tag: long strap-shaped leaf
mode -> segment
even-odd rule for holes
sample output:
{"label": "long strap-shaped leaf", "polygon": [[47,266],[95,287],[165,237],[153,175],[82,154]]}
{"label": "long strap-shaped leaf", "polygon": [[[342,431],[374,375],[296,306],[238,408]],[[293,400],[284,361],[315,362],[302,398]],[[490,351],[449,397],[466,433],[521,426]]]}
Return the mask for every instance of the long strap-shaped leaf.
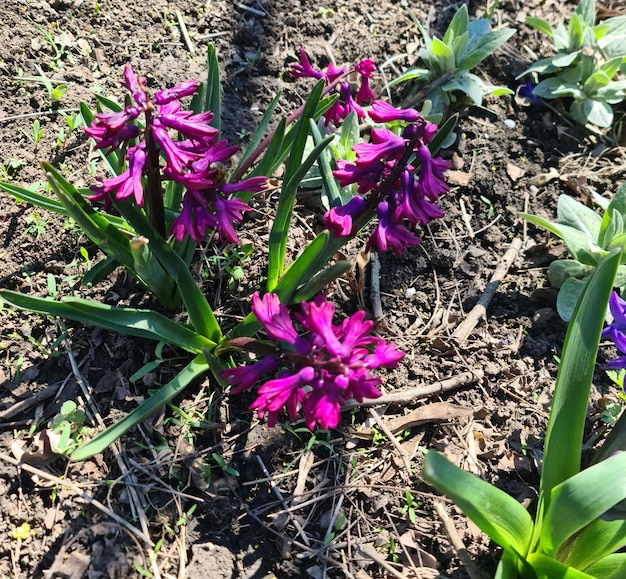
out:
{"label": "long strap-shaped leaf", "polygon": [[620,549],[626,545],[626,520],[619,520],[609,521],[601,519],[597,519],[583,529],[569,544],[559,550],[567,550],[567,557],[564,562],[576,568],[583,569]]}
{"label": "long strap-shaped leaf", "polygon": [[532,519],[526,510],[513,498],[494,486],[459,468],[438,452],[429,450],[425,458],[422,474],[425,480],[447,496],[484,532],[506,551],[513,552],[523,559],[526,555],[533,527]]}
{"label": "long strap-shaped leaf", "polygon": [[70,458],[74,460],[82,460],[103,451],[114,441],[155,412],[159,408],[170,401],[181,392],[196,378],[207,372],[209,368],[203,355],[201,354],[194,358],[174,379],[123,418],[119,420],[85,444],[73,452]]}
{"label": "long strap-shaped leaf", "polygon": [[61,317],[142,338],[163,341],[193,353],[200,353],[203,348],[211,350],[216,346],[215,342],[152,310],[116,307],[84,299],[67,297],[62,301],[25,295],[11,290],[0,289],[0,301],[17,308],[46,315]]}
{"label": "long strap-shaped leaf", "polygon": [[133,226],[139,234],[144,236],[150,240],[150,248],[152,253],[158,260],[177,285],[191,323],[196,331],[217,343],[222,338],[221,330],[210,305],[194,279],[187,265],[176,252],[156,231],[138,208],[129,203],[118,205],[120,212]]}
{"label": "long strap-shaped leaf", "polygon": [[569,567],[545,555],[538,553],[533,553],[528,557],[527,561],[535,573],[536,579],[597,579],[597,577],[588,574],[571,567]]}
{"label": "long strap-shaped leaf", "polygon": [[[289,224],[291,220],[298,184],[294,179],[301,169],[306,142],[309,132],[309,119],[313,118],[317,105],[322,93],[324,84],[321,80],[314,88],[305,105],[301,115],[294,128],[294,137],[288,160],[285,167],[284,181],[279,200],[276,216],[270,234],[267,290],[272,292],[278,283],[279,278],[283,274]],[[309,155],[309,159],[313,156],[313,152]],[[311,160],[312,164],[317,156]]]}
{"label": "long strap-shaped leaf", "polygon": [[78,224],[86,235],[106,253],[113,256],[122,264],[132,269],[133,259],[130,250],[130,238],[125,235],[104,216],[92,209],[76,189],[68,182],[48,163],[42,161],[42,167],[46,173],[49,183],[68,213]]}
{"label": "long strap-shaped leaf", "polygon": [[539,545],[541,552],[554,557],[559,547],[570,537],[607,511],[620,501],[626,499],[626,452],[621,452],[580,472],[552,489],[549,506],[545,512]]}
{"label": "long strap-shaped leaf", "polygon": [[553,488],[578,473],[580,469],[581,450],[587,406],[597,352],[608,302],[621,254],[617,251],[603,260],[589,281],[576,307],[565,338],[546,435],[539,501],[535,530],[535,539],[539,538],[543,516],[549,507],[550,497]]}

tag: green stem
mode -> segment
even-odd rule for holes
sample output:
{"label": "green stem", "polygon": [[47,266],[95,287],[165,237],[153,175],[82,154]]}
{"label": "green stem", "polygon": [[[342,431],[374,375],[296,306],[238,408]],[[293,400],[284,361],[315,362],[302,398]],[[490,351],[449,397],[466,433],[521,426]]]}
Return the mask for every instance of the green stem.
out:
{"label": "green stem", "polygon": [[146,123],[145,136],[147,159],[146,167],[148,212],[151,224],[161,236],[165,239],[166,235],[165,228],[165,214],[163,200],[163,190],[161,185],[160,162],[158,150],[152,132],[152,114],[149,109],[145,111],[145,119]]}

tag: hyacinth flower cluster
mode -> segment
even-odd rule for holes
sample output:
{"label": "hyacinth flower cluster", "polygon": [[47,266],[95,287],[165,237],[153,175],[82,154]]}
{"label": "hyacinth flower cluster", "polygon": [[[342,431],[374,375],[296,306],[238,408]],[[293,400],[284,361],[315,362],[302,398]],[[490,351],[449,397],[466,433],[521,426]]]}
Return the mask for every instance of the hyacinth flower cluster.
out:
{"label": "hyacinth flower cluster", "polygon": [[[366,115],[363,106],[372,102],[376,98],[369,83],[376,69],[374,62],[369,59],[362,60],[355,64],[354,69],[350,71],[344,67],[337,67],[331,62],[325,71],[314,69],[310,62],[305,50],[301,47],[299,51],[300,62],[291,64],[291,75],[295,78],[314,78],[318,80],[323,80],[330,90],[328,94],[337,94],[338,98],[330,108],[324,113],[325,125],[328,126],[332,123],[336,127],[353,111],[362,120]],[[359,80],[359,88],[353,98],[351,84],[346,79],[350,73],[356,73]]]}
{"label": "hyacinth flower cluster", "polygon": [[614,290],[609,299],[609,309],[613,319],[612,323],[605,328],[602,333],[602,338],[611,340],[617,349],[622,355],[615,359],[608,362],[607,366],[612,369],[626,369],[626,303]]}
{"label": "hyacinth flower cluster", "polygon": [[99,113],[85,132],[95,140],[97,148],[112,151],[122,149],[126,150],[127,169],[91,188],[94,194],[89,197],[89,201],[109,203],[113,194],[118,202],[132,198],[139,207],[145,206],[144,190],[148,191],[149,209],[154,216],[162,202],[162,180],[170,180],[185,186],[185,191],[180,214],[173,223],[170,232],[181,242],[187,234],[199,243],[208,230],[215,230],[222,240],[234,243],[239,242],[233,223],[243,220],[242,213],[251,208],[233,195],[241,191],[258,192],[267,187],[266,177],[253,177],[234,183],[226,183],[224,166],[239,148],[219,139],[219,131],[210,125],[214,114],[208,111],[197,114],[182,108],[181,98],[193,96],[201,85],[197,80],[189,80],[155,93],[151,100],[145,79],[138,78],[127,62],[124,71],[124,83],[132,98],[132,103],[118,112]]}
{"label": "hyacinth flower cluster", "polygon": [[354,227],[362,215],[376,208],[378,223],[368,242],[368,250],[373,246],[382,253],[390,249],[398,256],[408,247],[418,245],[421,241],[415,231],[433,219],[442,217],[444,213],[436,204],[440,196],[450,190],[445,180],[444,171],[450,168],[450,162],[439,157],[433,157],[428,146],[431,142],[437,130],[437,125],[427,122],[416,109],[398,109],[383,101],[375,100],[366,115],[376,124],[395,123],[403,126],[399,135],[384,126],[372,127],[370,142],[359,143],[353,146],[356,157],[354,162],[339,159],[336,163],[337,168],[333,173],[341,186],[357,184],[357,194],[345,205],[332,208],[324,217],[325,225],[337,236],[354,235]]}
{"label": "hyacinth flower cluster", "polygon": [[245,392],[261,381],[257,397],[249,408],[256,409],[260,418],[267,416],[268,425],[273,427],[284,409],[292,421],[296,420],[300,410],[310,430],[318,425],[323,429],[333,429],[340,421],[341,408],[349,398],[361,402],[366,398],[378,398],[381,394],[377,388],[383,380],[370,372],[378,368],[394,368],[405,355],[393,345],[371,335],[373,322],[364,319],[366,313],[359,311],[338,325],[333,324],[335,307],[321,295],[311,302],[301,302],[301,314],[295,314],[296,319],[305,331],[303,335],[296,330],[286,305],[281,304],[277,295],[269,293],[260,298],[257,292],[253,297],[252,310],[274,344],[268,348],[266,341],[261,344],[244,340],[240,345],[253,351],[263,351],[264,355],[254,364],[225,370],[222,375],[233,384],[232,394]]}

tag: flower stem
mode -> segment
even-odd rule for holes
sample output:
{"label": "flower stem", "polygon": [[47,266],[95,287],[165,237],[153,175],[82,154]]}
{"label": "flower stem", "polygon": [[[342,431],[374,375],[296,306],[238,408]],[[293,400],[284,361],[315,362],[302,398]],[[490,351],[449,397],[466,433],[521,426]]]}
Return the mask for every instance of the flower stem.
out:
{"label": "flower stem", "polygon": [[152,119],[151,112],[148,108],[145,112],[146,129],[145,130],[145,138],[148,161],[146,165],[147,189],[147,198],[148,212],[151,224],[164,239],[166,238],[165,225],[165,216],[163,200],[163,192],[161,184],[161,177],[159,165],[159,154],[152,133]]}

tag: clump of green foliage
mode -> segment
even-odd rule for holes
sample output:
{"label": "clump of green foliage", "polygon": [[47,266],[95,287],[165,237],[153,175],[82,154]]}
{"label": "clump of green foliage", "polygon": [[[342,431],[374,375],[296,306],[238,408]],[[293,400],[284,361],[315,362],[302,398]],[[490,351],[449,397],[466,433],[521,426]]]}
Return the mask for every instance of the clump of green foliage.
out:
{"label": "clump of green foliage", "polygon": [[461,98],[467,99],[472,103],[480,106],[485,95],[499,96],[513,93],[509,88],[490,85],[477,75],[471,72],[479,63],[492,54],[515,33],[515,29],[507,28],[492,31],[488,19],[482,18],[470,21],[467,7],[464,3],[456,12],[442,39],[431,37],[415,17],[413,19],[424,41],[423,47],[419,51],[422,67],[410,67],[402,74],[390,82],[390,86],[412,80],[415,84],[414,96],[426,91],[423,113],[432,122],[439,122],[448,106]]}
{"label": "clump of green foliage", "polygon": [[566,27],[562,22],[554,29],[543,19],[532,17],[526,19],[527,24],[550,37],[553,41],[556,54],[536,61],[519,77],[530,76],[536,80],[541,76],[545,77],[533,88],[533,95],[543,99],[572,98],[568,112],[575,121],[584,125],[589,124],[602,128],[611,127],[614,117],[613,106],[623,102],[626,97],[626,81],[623,76],[626,71],[626,16],[611,17],[596,24],[596,9],[594,0],[581,0]]}

